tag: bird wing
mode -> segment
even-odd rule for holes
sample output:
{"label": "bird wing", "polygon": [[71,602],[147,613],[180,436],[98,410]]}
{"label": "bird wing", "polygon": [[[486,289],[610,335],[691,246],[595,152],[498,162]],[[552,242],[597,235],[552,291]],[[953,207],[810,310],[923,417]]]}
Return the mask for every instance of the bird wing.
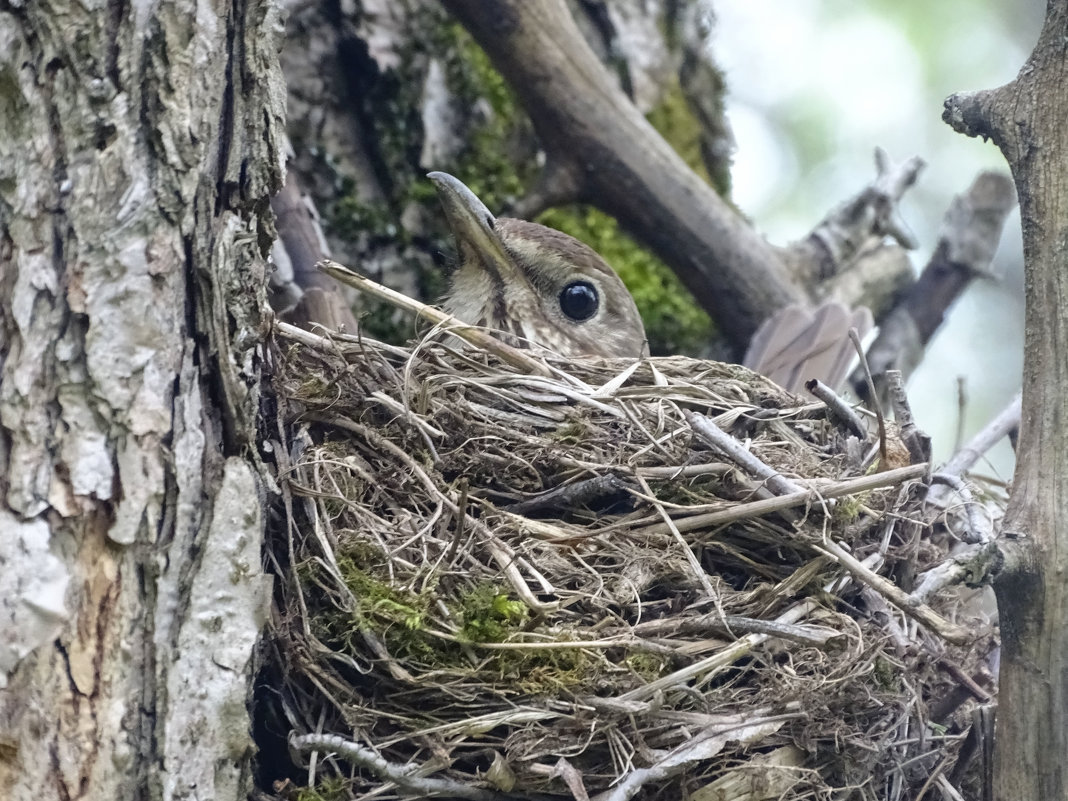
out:
{"label": "bird wing", "polygon": [[790,391],[798,391],[806,381],[816,378],[835,389],[844,379],[855,355],[848,331],[855,327],[862,338],[873,328],[872,314],[865,306],[852,311],[838,301],[826,301],[814,310],[794,304],[781,309],[766,320],[753,336],[742,364],[773,380]]}

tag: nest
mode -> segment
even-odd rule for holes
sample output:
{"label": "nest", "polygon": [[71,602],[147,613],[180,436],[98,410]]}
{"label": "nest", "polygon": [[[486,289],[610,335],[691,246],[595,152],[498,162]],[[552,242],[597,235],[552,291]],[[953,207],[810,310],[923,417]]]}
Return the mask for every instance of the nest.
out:
{"label": "nest", "polygon": [[[943,511],[929,507],[926,465],[887,466],[821,402],[806,402],[742,367],[679,358],[580,363],[539,356],[542,376],[516,370],[485,351],[426,341],[409,350],[344,336],[328,340],[288,328],[275,353],[279,416],[296,443],[279,476],[285,502],[273,553],[280,579],[273,626],[279,710],[305,781],[332,798],[645,798],[752,799],[938,798],[936,779],[961,787],[970,711],[989,693],[984,664],[994,636],[961,614],[958,593],[942,589],[968,572],[947,556],[955,540]],[[277,795],[310,798],[282,781]]]}

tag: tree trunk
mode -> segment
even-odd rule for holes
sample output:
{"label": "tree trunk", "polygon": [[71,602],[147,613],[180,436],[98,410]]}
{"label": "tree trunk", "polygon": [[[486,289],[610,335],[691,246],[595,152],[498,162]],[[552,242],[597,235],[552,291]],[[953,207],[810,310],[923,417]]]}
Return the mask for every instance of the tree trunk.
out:
{"label": "tree trunk", "polygon": [[960,131],[993,138],[1006,156],[1015,177],[1023,222],[1026,280],[1026,328],[1022,417],[1014,486],[1001,533],[1005,567],[996,583],[1003,643],[995,756],[995,795],[1002,801],[1068,799],[1068,625],[1068,529],[1068,359],[1068,157],[1068,130],[1063,123],[1068,112],[1068,0],[1050,0],[1046,22],[1032,56],[1013,82],[996,90],[952,97],[947,101],[945,118]]}
{"label": "tree trunk", "polygon": [[9,799],[243,799],[249,785],[251,745],[246,705],[253,648],[264,614],[268,583],[260,571],[264,483],[255,453],[265,302],[265,254],[273,237],[267,199],[279,186],[284,94],[276,57],[281,24],[272,3],[196,4],[17,3],[0,0],[0,562],[0,786]]}

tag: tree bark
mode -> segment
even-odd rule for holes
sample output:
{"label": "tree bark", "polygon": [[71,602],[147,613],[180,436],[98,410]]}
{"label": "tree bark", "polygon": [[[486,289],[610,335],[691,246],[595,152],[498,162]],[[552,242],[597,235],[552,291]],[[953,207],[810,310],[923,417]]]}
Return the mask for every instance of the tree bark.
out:
{"label": "tree bark", "polygon": [[963,133],[992,138],[1010,163],[1020,202],[1024,235],[1026,314],[1022,420],[1014,485],[1001,533],[1005,567],[995,582],[1003,642],[995,755],[995,797],[1003,801],[1068,798],[1068,680],[1068,535],[1064,522],[1068,517],[1068,282],[1068,130],[1064,123],[1068,110],[1068,0],[1050,0],[1042,33],[1032,55],[1014,81],[994,90],[948,98],[944,118]]}
{"label": "tree bark", "polygon": [[256,453],[267,250],[274,235],[267,200],[280,187],[284,94],[276,57],[281,25],[275,5],[257,0],[214,6],[185,2],[142,5],[63,2],[44,5],[0,1],[0,543],[0,794],[9,799],[239,799],[247,795],[252,751],[246,705],[253,652],[269,585],[260,571],[264,485]]}

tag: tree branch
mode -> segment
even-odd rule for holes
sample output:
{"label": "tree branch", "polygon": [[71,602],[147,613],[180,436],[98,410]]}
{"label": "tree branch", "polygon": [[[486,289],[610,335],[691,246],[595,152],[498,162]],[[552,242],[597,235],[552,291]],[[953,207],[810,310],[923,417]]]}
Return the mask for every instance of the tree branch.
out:
{"label": "tree branch", "polygon": [[[882,391],[888,370],[899,369],[906,379],[920,362],[926,345],[943,322],[945,313],[975,277],[989,275],[989,267],[995,254],[1006,219],[1016,203],[1014,187],[1008,176],[995,172],[982,172],[965,193],[955,197],[944,219],[940,239],[935,251],[919,278],[882,323],[879,334],[868,350],[867,357],[878,390]],[[865,375],[858,369],[849,379],[858,397],[867,398]]]}
{"label": "tree branch", "polygon": [[875,152],[877,177],[862,190],[828,214],[805,239],[791,247],[791,258],[799,283],[812,287],[835,276],[853,263],[864,250],[882,242],[889,235],[901,248],[914,249],[917,243],[898,213],[898,203],[905,192],[914,185],[924,165],[922,159],[914,156],[901,163],[893,163],[885,151],[878,147]]}

